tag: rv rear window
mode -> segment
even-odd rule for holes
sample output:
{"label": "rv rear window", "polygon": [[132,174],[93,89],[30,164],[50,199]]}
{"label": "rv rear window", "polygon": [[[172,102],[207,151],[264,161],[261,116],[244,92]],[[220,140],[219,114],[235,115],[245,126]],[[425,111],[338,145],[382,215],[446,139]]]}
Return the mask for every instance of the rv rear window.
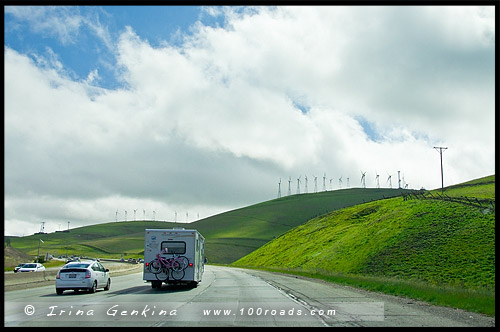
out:
{"label": "rv rear window", "polygon": [[186,250],[186,243],[182,241],[165,241],[161,243],[161,248],[162,252],[165,252],[165,248],[167,249],[167,253],[170,254],[185,254]]}

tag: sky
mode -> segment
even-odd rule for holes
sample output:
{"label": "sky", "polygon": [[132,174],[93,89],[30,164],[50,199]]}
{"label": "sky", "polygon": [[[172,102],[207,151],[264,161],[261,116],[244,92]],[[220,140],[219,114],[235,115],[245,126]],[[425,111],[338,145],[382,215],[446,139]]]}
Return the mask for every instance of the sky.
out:
{"label": "sky", "polygon": [[457,6],[325,6],[275,7],[149,6],[55,7],[5,6],[4,11],[4,235],[24,236],[40,231],[43,222],[45,232],[105,222],[148,219],[185,222],[265,201],[290,194],[314,192],[316,176],[318,191],[360,187],[363,172],[367,188],[398,186],[398,171],[402,185],[412,189],[435,189],[441,186],[440,154],[434,147],[448,147],[443,152],[444,186],[452,185],[495,173],[495,7]]}

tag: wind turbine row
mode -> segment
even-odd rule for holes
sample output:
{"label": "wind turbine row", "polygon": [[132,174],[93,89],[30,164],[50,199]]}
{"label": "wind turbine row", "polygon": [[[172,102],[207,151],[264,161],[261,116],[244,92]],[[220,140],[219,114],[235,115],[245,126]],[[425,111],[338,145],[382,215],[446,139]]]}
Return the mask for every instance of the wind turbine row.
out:
{"label": "wind turbine row", "polygon": [[[401,185],[400,172],[398,170],[398,189],[408,188],[408,183],[405,182],[404,177],[404,173],[402,178],[403,186]],[[361,175],[360,182],[361,188],[366,188],[366,176],[367,172],[360,171]],[[297,181],[296,194],[301,194],[302,174],[295,180]],[[380,174],[375,170],[375,186],[378,190],[380,187]],[[318,176],[313,175],[314,181],[314,193],[318,193]],[[290,195],[292,194],[291,184],[293,180],[291,176],[289,176],[288,183],[288,190],[287,194]],[[322,191],[328,191],[326,183],[327,177],[325,172],[323,178],[323,182]],[[305,180],[304,185],[304,193],[308,193],[308,178],[306,174],[304,177]],[[387,172],[388,176],[386,182],[392,190],[392,175]],[[343,180],[343,176],[338,177],[338,189],[342,189],[344,184]],[[278,183],[278,198],[282,197],[281,192],[281,177]],[[329,190],[334,190],[332,186],[333,178],[329,178]],[[346,188],[349,188],[350,186],[349,182],[350,178],[346,176]]]}
{"label": "wind turbine row", "polygon": [[[128,210],[124,210],[124,220],[122,221],[127,221]],[[115,221],[118,222],[118,220],[119,210],[117,209],[115,213]],[[136,221],[136,214],[138,210],[139,209],[133,209],[134,213],[134,217],[133,221]],[[147,210],[143,209],[143,220],[146,220],[146,211]],[[156,215],[156,210],[153,210],[153,219],[151,220],[155,221]]]}

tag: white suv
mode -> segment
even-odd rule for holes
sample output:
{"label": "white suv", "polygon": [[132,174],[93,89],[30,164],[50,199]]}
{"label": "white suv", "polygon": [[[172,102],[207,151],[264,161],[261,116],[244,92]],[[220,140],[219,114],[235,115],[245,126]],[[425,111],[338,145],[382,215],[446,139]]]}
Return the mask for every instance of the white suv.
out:
{"label": "white suv", "polygon": [[87,290],[91,293],[95,292],[97,288],[102,288],[105,290],[110,290],[111,279],[109,275],[109,270],[104,268],[98,261],[85,261],[81,262],[72,262],[63,266],[56,276],[56,292],[59,296],[66,290],[72,290],[77,291],[81,289]]}

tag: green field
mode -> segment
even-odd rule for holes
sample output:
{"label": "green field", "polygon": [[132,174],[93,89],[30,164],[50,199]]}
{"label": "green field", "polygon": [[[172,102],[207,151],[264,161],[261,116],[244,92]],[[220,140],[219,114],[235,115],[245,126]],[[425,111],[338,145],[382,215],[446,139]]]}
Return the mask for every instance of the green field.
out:
{"label": "green field", "polygon": [[[234,263],[235,266],[264,268],[287,272],[300,273],[400,295],[404,295],[443,305],[448,305],[494,315],[495,261],[495,212],[490,210],[441,200],[403,199],[399,197],[357,205],[339,210],[317,217],[291,230]],[[471,196],[481,194],[483,198],[494,199],[494,175],[447,189],[445,193],[450,196]]]}
{"label": "green field", "polygon": [[256,249],[276,237],[316,216],[341,208],[388,197],[393,197],[401,194],[401,190],[389,189],[354,189],[349,189],[309,194],[293,195],[234,210],[214,216],[189,224],[177,224],[168,222],[148,221],[111,222],[71,229],[68,233],[60,232],[27,236],[19,238],[11,238],[11,246],[33,256],[37,255],[40,238],[44,241],[40,250],[41,254],[49,253],[57,256],[62,255],[80,255],[92,257],[111,258],[130,257],[139,258],[143,256],[144,246],[144,230],[148,228],[169,228],[178,227],[193,228],[199,230],[206,239],[206,255],[211,263],[231,263]]}

